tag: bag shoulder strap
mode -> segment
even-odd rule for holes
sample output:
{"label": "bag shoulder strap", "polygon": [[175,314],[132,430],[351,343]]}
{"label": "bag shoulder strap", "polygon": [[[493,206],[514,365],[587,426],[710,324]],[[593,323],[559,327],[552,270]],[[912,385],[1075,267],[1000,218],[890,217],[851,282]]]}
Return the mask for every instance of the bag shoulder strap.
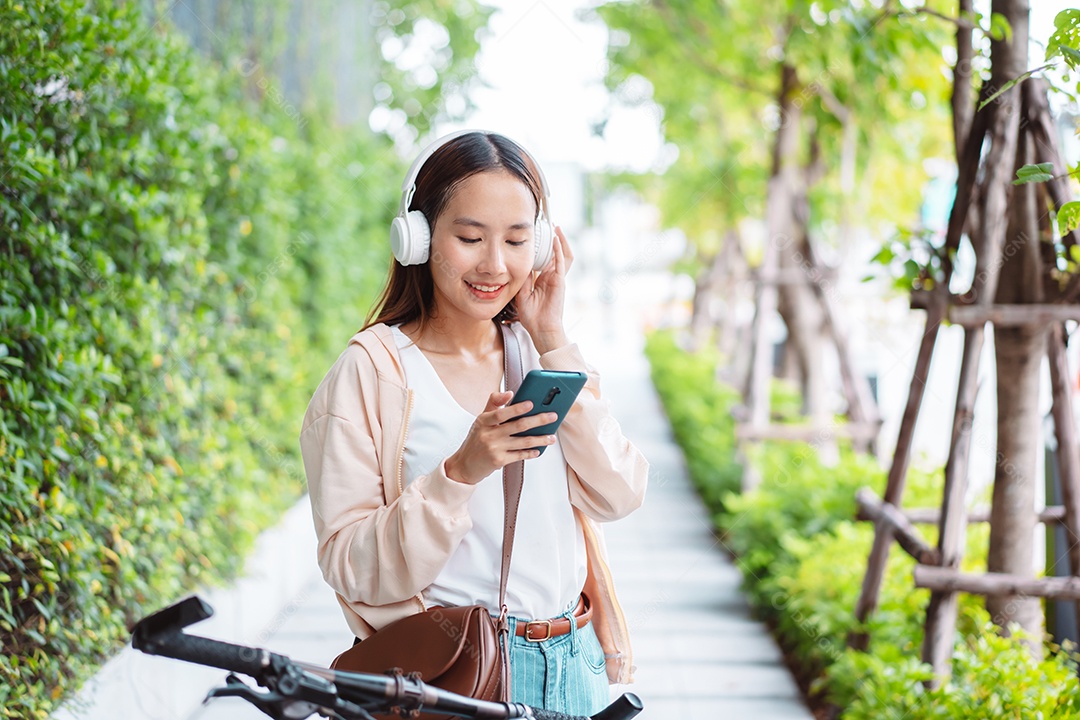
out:
{"label": "bag shoulder strap", "polygon": [[[520,460],[504,466],[503,471],[504,499],[504,527],[499,599],[499,606],[505,616],[507,609],[505,603],[505,597],[514,540],[516,519],[523,485],[524,461]],[[523,369],[520,346],[516,336],[507,324],[499,323],[503,338],[504,356],[504,374],[506,390],[516,392],[523,379]]]}

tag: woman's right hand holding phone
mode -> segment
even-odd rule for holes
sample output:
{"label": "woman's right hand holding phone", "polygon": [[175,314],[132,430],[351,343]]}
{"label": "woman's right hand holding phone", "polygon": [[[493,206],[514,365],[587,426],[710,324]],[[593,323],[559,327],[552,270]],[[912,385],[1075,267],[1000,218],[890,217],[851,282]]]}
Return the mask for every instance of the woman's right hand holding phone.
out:
{"label": "woman's right hand holding phone", "polygon": [[558,418],[555,412],[546,412],[519,418],[532,409],[532,401],[526,401],[511,405],[504,405],[514,397],[511,391],[491,393],[483,412],[477,416],[461,446],[445,460],[445,469],[447,476],[456,481],[474,485],[511,462],[538,457],[541,452],[533,448],[554,444],[555,435],[517,437],[512,436],[517,433],[554,422]]}

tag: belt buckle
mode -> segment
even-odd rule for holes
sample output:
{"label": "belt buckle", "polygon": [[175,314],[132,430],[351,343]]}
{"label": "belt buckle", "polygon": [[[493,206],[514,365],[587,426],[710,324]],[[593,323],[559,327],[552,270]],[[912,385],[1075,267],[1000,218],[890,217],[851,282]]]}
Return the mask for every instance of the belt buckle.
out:
{"label": "belt buckle", "polygon": [[[526,624],[525,635],[525,639],[529,642],[540,642],[548,640],[552,637],[552,621],[548,619],[543,620],[534,620]],[[530,633],[531,627],[535,625],[545,625],[547,630],[546,636],[537,638],[532,637]]]}

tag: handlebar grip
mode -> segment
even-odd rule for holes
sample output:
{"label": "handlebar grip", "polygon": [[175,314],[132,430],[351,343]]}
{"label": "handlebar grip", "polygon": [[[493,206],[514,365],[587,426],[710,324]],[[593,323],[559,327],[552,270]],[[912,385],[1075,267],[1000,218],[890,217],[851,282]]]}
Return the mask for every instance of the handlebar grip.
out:
{"label": "handlebar grip", "polygon": [[606,708],[593,716],[591,720],[628,720],[638,715],[643,709],[643,705],[639,697],[633,693],[624,693]]}
{"label": "handlebar grip", "polygon": [[261,672],[270,666],[273,656],[268,651],[184,634],[181,629],[213,616],[213,608],[196,596],[191,596],[175,604],[158,611],[136,623],[132,631],[132,646],[140,651],[241,673],[257,678]]}
{"label": "handlebar grip", "polygon": [[271,665],[272,654],[267,650],[237,645],[173,631],[162,633],[148,637],[133,638],[133,647],[149,654],[159,655],[240,673],[256,678]]}

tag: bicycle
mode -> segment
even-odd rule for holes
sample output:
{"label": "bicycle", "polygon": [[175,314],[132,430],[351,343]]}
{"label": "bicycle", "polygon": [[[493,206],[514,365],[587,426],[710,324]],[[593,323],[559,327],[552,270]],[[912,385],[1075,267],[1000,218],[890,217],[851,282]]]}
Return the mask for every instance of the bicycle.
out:
{"label": "bicycle", "polygon": [[[132,646],[143,652],[222,669],[229,672],[225,686],[212,689],[205,700],[230,696],[244,699],[274,720],[301,720],[316,714],[335,720],[373,720],[372,713],[417,717],[428,712],[467,718],[494,720],[529,718],[536,720],[630,720],[643,710],[642,702],[634,693],[626,693],[591,718],[549,711],[520,704],[482,701],[453,693],[425,684],[422,680],[391,671],[384,675],[338,671],[299,661],[264,649],[230,643],[184,633],[183,628],[210,617],[214,610],[197,596],[192,596],[137,621],[132,631]],[[236,673],[249,676],[267,691],[261,692],[241,680]]]}

